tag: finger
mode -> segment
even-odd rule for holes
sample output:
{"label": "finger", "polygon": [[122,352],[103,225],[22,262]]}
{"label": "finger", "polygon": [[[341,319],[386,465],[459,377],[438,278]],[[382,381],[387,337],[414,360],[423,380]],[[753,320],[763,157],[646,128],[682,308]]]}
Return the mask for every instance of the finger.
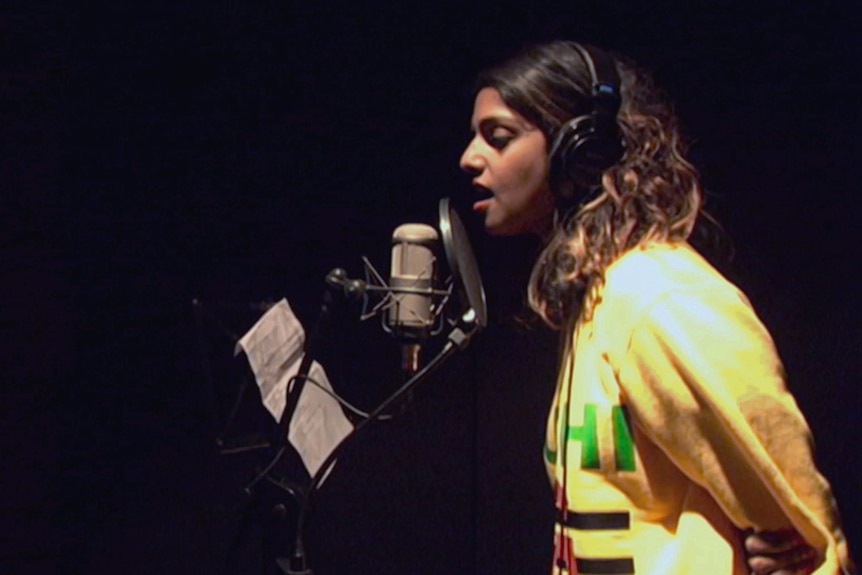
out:
{"label": "finger", "polygon": [[815,564],[816,554],[811,547],[804,547],[774,555],[751,555],[747,561],[752,573],[756,575],[806,575],[812,572]]}
{"label": "finger", "polygon": [[750,534],[745,537],[745,548],[749,555],[768,554],[774,554],[783,552],[805,544],[804,540],[796,531],[792,530],[772,531],[767,531]]}
{"label": "finger", "polygon": [[814,558],[809,560],[806,560],[799,563],[776,570],[758,571],[752,571],[753,574],[758,575],[809,575],[814,572],[815,564]]}

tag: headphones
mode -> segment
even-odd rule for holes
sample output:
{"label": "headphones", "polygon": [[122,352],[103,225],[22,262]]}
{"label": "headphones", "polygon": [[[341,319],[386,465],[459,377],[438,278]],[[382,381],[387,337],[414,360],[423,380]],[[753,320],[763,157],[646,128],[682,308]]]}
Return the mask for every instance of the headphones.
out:
{"label": "headphones", "polygon": [[558,205],[566,206],[590,196],[592,191],[600,186],[600,178],[603,171],[618,162],[624,153],[624,146],[621,132],[616,119],[620,104],[619,77],[612,58],[601,50],[579,44],[571,44],[587,66],[591,80],[590,110],[588,114],[575,117],[561,126],[550,148],[550,184]]}

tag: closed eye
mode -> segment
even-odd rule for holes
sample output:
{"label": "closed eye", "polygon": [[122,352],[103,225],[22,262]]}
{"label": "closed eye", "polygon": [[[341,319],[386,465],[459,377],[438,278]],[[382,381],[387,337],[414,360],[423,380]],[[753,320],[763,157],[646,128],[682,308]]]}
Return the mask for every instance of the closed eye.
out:
{"label": "closed eye", "polygon": [[498,150],[502,150],[517,136],[514,130],[494,120],[490,120],[480,124],[480,132],[484,140],[493,148]]}
{"label": "closed eye", "polygon": [[490,146],[498,150],[503,150],[512,140],[515,137],[511,135],[499,135],[493,134],[485,137],[486,140]]}

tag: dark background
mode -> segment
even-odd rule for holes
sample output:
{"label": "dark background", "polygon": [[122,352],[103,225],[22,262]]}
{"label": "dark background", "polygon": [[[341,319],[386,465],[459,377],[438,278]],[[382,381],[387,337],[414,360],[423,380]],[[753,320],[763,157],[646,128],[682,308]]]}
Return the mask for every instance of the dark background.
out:
{"label": "dark background", "polygon": [[[476,72],[532,40],[575,38],[624,52],[652,70],[676,102],[710,195],[708,205],[732,238],[736,255],[714,260],[749,295],[776,340],[789,374],[789,383],[814,430],[820,467],[833,483],[853,550],[860,549],[859,434],[861,351],[857,196],[859,60],[858,19],[850,2],[719,3],[606,1],[505,7],[504,3],[455,8],[375,7],[353,3],[176,3],[4,10],[0,18],[2,324],[0,570],[5,573],[222,573],[237,530],[246,534],[238,548],[239,572],[260,572],[260,549],[274,532],[264,519],[279,490],[262,491],[249,528],[240,531],[244,486],[266,454],[219,455],[209,389],[221,410],[244,378],[241,359],[233,359],[230,332],[241,335],[257,317],[254,305],[286,296],[306,326],[314,322],[326,272],[338,265],[359,276],[363,254],[386,273],[390,231],[403,221],[433,221],[438,198],[449,195],[466,208],[469,187],[456,162],[469,137],[470,84]],[[486,239],[463,209],[480,263],[491,310],[490,328],[420,388],[399,419],[373,428],[348,449],[318,498],[309,528],[308,553],[316,573],[544,573],[550,557],[551,499],[540,458],[545,416],[554,376],[555,334],[516,322],[535,245],[530,239]],[[325,355],[332,382],[356,403],[370,407],[398,382],[396,346],[373,321],[359,324],[347,309],[337,320]],[[266,417],[253,394],[246,398],[242,431],[265,428]],[[192,299],[203,301],[208,319],[196,328]],[[201,356],[209,357],[214,377],[206,379]]]}

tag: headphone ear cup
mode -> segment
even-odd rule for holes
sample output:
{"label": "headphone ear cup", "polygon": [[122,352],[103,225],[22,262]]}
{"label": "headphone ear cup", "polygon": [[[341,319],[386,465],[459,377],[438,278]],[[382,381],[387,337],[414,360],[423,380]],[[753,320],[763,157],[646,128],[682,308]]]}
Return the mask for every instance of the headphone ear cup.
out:
{"label": "headphone ear cup", "polygon": [[551,172],[552,176],[566,177],[569,168],[572,164],[572,160],[579,143],[585,134],[592,129],[590,116],[579,116],[565,123],[559,130],[553,142],[549,153],[551,161]]}
{"label": "headphone ear cup", "polygon": [[588,141],[594,132],[594,125],[593,118],[587,115],[577,117],[569,121],[561,127],[550,150],[550,176],[551,188],[558,203],[564,205],[573,202],[577,193],[577,189],[586,189],[583,184],[588,184],[589,177],[584,172],[582,164],[581,151],[584,145],[589,145]]}
{"label": "headphone ear cup", "polygon": [[562,126],[550,150],[550,176],[551,188],[558,202],[565,205],[587,195],[589,191],[599,185],[602,172],[617,162],[623,156],[623,145],[621,135],[615,121],[608,122],[611,126],[603,127],[600,114],[594,114],[576,117]]}

